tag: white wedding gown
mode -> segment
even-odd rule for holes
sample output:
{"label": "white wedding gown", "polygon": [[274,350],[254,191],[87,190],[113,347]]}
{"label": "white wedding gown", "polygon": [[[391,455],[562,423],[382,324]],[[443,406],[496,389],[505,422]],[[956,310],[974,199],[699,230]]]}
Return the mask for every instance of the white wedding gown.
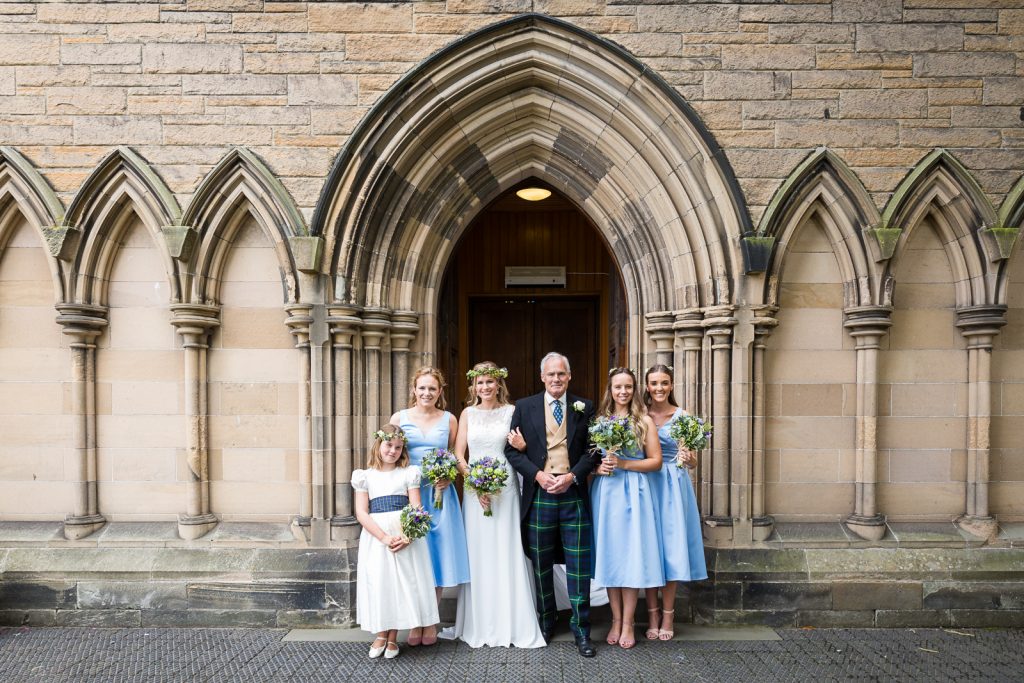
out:
{"label": "white wedding gown", "polygon": [[[463,504],[463,510],[470,562],[470,583],[463,586],[458,600],[457,617],[454,635],[472,647],[489,646],[541,647],[545,645],[537,619],[532,574],[522,546],[519,496],[515,471],[506,463],[510,473],[504,491],[491,498],[492,517],[484,516],[483,509],[472,492],[467,490]],[[486,456],[492,456],[505,464],[504,449],[514,407],[510,405],[490,410],[468,407],[462,417],[468,420],[468,462],[472,462]]]}

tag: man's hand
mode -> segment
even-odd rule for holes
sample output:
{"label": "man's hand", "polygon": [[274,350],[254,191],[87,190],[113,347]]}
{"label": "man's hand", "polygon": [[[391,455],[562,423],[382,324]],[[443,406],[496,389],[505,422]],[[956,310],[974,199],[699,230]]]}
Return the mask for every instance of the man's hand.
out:
{"label": "man's hand", "polygon": [[553,477],[555,483],[546,490],[551,494],[556,495],[566,492],[573,483],[573,478],[571,472]]}
{"label": "man's hand", "polygon": [[539,471],[534,479],[540,487],[549,492],[551,491],[551,487],[556,484],[557,478],[551,474],[543,471]]}

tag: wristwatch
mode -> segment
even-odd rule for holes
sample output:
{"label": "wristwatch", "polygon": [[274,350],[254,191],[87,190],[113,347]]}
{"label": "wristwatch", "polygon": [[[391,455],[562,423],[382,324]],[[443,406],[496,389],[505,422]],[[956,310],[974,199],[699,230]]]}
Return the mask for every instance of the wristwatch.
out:
{"label": "wristwatch", "polygon": [[570,472],[573,482],[573,484],[578,486],[578,480],[575,474],[576,473]]}

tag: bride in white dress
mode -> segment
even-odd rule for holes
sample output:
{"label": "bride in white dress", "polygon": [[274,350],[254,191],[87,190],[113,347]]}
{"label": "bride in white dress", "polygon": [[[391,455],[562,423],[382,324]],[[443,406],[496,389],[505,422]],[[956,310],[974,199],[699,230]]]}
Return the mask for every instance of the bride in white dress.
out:
{"label": "bride in white dress", "polygon": [[[532,575],[522,545],[518,481],[510,467],[510,475],[503,491],[484,500],[467,490],[463,508],[470,563],[470,583],[463,586],[459,597],[454,635],[472,647],[493,646],[533,648],[546,646],[537,621]],[[467,375],[470,381],[468,405],[460,417],[455,452],[464,473],[472,462],[487,455],[505,463],[504,449],[514,407],[509,404],[507,388],[504,381],[507,371],[490,362],[476,364]],[[484,505],[489,502],[493,516],[484,516]]]}

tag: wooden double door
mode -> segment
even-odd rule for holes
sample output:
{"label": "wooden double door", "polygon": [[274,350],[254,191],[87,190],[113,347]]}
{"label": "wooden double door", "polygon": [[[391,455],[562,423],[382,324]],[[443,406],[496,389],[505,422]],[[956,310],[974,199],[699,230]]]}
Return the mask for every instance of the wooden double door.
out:
{"label": "wooden double door", "polygon": [[509,370],[507,384],[513,400],[544,390],[538,365],[549,351],[559,351],[570,359],[572,374],[569,392],[597,401],[603,385],[599,373],[601,347],[599,343],[600,298],[596,296],[564,297],[471,297],[469,301],[469,357],[477,361],[490,360]]}

